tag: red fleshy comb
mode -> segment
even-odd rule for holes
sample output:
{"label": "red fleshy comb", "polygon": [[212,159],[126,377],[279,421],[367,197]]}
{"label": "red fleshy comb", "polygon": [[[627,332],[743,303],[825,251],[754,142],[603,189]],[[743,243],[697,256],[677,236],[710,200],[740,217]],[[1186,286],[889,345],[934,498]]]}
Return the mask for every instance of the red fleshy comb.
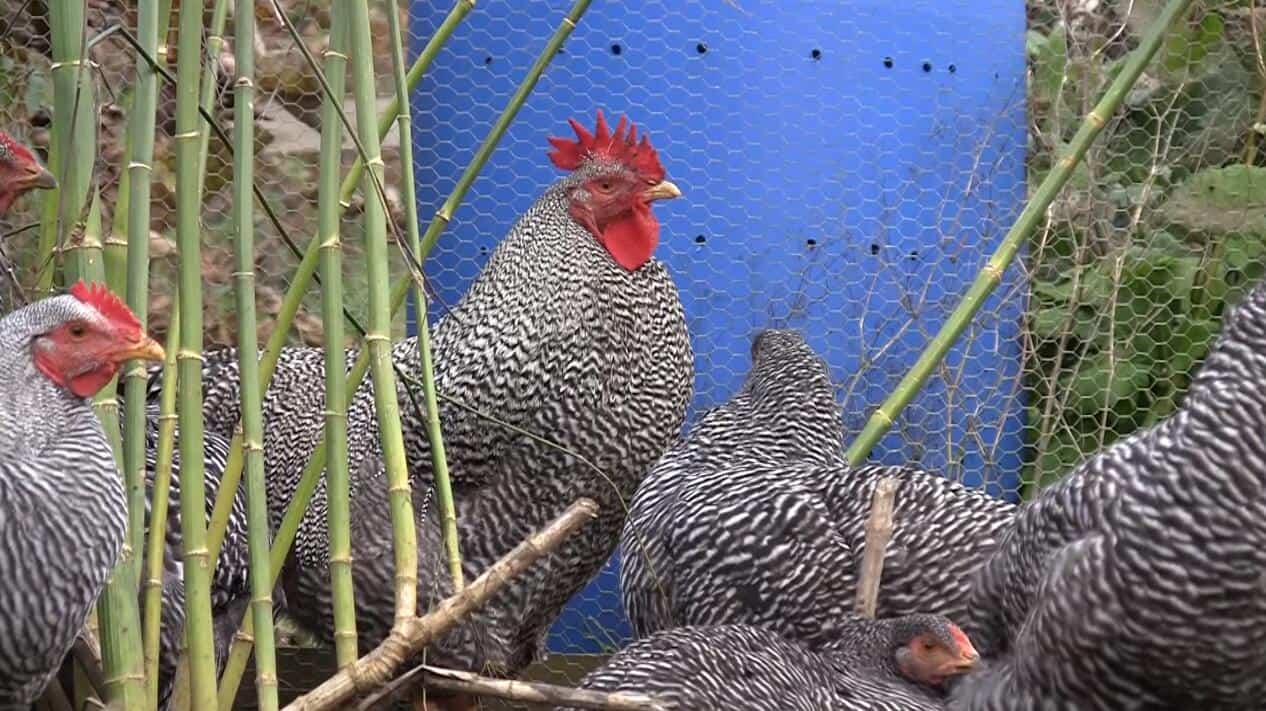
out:
{"label": "red fleshy comb", "polygon": [[597,114],[596,132],[592,134],[573,118],[567,120],[577,136],[577,140],[549,136],[548,141],[555,149],[549,155],[552,162],[562,170],[575,170],[586,157],[604,158],[621,162],[631,167],[642,177],[650,181],[658,182],[664,179],[665,171],[645,133],[638,142],[636,126],[627,122],[624,116],[620,118],[615,131],[611,132],[601,110]]}
{"label": "red fleshy comb", "polygon": [[96,283],[89,285],[81,280],[71,287],[70,293],[83,303],[93,307],[117,328],[125,334],[139,336],[141,331],[141,324],[135,315],[119,297],[108,289],[104,284]]}
{"label": "red fleshy comb", "polygon": [[36,158],[29,148],[15,139],[7,133],[0,131],[0,161],[11,163],[18,162],[35,162]]}

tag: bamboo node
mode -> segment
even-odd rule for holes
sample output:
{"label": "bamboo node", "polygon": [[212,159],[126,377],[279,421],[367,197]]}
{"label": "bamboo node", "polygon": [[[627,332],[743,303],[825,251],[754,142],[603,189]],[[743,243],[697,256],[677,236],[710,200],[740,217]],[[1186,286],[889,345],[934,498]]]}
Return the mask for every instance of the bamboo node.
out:
{"label": "bamboo node", "polygon": [[152,172],[153,168],[150,164],[138,161],[130,161],[128,164],[128,169],[137,168],[148,171]]}
{"label": "bamboo node", "polygon": [[577,26],[575,21],[566,15],[563,19],[563,24],[564,24],[573,29]]}
{"label": "bamboo node", "polygon": [[177,133],[172,137],[176,140],[191,140],[199,138],[200,134],[197,130],[181,133]]}
{"label": "bamboo node", "polygon": [[891,416],[881,407],[876,409],[872,416],[872,418],[881,422],[884,427],[891,427],[893,420]]}
{"label": "bamboo node", "polygon": [[332,555],[330,558],[330,565],[340,564],[351,565],[353,561],[353,557],[349,554],[345,555]]}
{"label": "bamboo node", "polygon": [[253,88],[254,84],[253,80],[249,77],[244,76],[238,78],[236,82],[236,87],[241,88]]}
{"label": "bamboo node", "polygon": [[358,634],[354,631],[348,630],[339,630],[334,633],[335,639],[356,639]]}
{"label": "bamboo node", "polygon": [[177,353],[176,357],[177,361],[184,360],[195,360],[201,362],[205,359],[201,352],[188,349],[180,349]]}
{"label": "bamboo node", "polygon": [[373,333],[367,333],[363,338],[364,341],[368,343],[377,342],[389,342],[390,338],[386,335]]}
{"label": "bamboo node", "polygon": [[323,58],[328,59],[332,57],[336,57],[345,60],[349,58],[347,54],[330,49],[327,48],[322,54]]}
{"label": "bamboo node", "polygon": [[380,153],[378,154],[368,160],[366,164],[371,170],[376,167],[385,169],[385,163],[382,158]]}
{"label": "bamboo node", "polygon": [[246,644],[254,644],[254,635],[243,630],[240,627],[238,631],[234,636],[234,640],[242,642]]}
{"label": "bamboo node", "polygon": [[407,481],[400,484],[393,484],[388,487],[388,493],[400,493],[407,494],[411,492],[411,487]]}
{"label": "bamboo node", "polygon": [[247,271],[235,271],[231,273],[231,278],[254,278],[256,273],[252,270]]}
{"label": "bamboo node", "polygon": [[445,223],[451,222],[451,211],[445,206],[436,211],[436,219],[441,220]]}
{"label": "bamboo node", "polygon": [[322,413],[325,418],[346,419],[347,415],[346,412],[338,412],[331,410],[326,409]]}
{"label": "bamboo node", "polygon": [[96,64],[89,60],[86,60],[82,59],[71,60],[60,62],[53,62],[50,66],[50,71],[56,71],[63,68],[78,67],[86,63],[91,68],[95,68]]}
{"label": "bamboo node", "polygon": [[981,269],[992,281],[997,282],[1001,281],[1002,275],[1002,268],[992,263],[988,263]]}
{"label": "bamboo node", "polygon": [[1086,116],[1086,121],[1092,125],[1097,130],[1102,129],[1106,124],[1106,119],[1094,111],[1090,111]]}

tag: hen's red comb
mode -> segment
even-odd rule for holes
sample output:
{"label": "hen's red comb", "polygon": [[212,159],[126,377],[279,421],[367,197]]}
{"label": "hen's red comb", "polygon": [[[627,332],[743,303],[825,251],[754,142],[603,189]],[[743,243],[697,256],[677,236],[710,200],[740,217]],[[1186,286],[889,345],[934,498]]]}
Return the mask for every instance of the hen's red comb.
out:
{"label": "hen's red comb", "polygon": [[7,163],[22,162],[35,162],[36,158],[29,148],[16,140],[7,133],[0,131],[0,160]]}
{"label": "hen's red comb", "polygon": [[592,134],[573,118],[567,120],[577,136],[577,140],[555,137],[547,138],[554,149],[548,156],[559,169],[575,170],[586,157],[604,158],[625,163],[646,179],[658,182],[664,179],[665,171],[645,133],[638,142],[636,126],[627,122],[626,117],[621,116],[615,131],[611,132],[601,110],[597,114],[596,132]]}
{"label": "hen's red comb", "polygon": [[141,330],[141,324],[135,315],[121,299],[103,284],[97,283],[90,285],[81,280],[71,287],[70,293],[83,303],[93,307],[118,329],[127,335],[139,335]]}

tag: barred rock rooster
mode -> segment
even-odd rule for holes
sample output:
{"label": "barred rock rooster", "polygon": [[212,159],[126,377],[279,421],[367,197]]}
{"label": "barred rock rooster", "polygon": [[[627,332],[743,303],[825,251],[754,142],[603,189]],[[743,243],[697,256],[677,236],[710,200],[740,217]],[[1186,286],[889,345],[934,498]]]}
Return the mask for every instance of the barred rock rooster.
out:
{"label": "barred rock rooster", "polygon": [[100,285],[90,287],[80,282],[66,294],[36,302],[0,318],[0,444],[0,598],[0,709],[25,709],[39,697],[67,653],[104,585],[121,549],[127,524],[127,507],[123,487],[108,441],[88,399],[107,384],[127,359],[162,360],[163,349],[145,334],[136,318],[118,298]]}
{"label": "barred rock rooster", "polygon": [[755,339],[753,372],[733,399],[711,413],[658,464],[636,493],[622,536],[622,594],[634,631],[639,636],[680,625],[750,624],[766,627],[794,640],[816,643],[835,634],[834,625],[852,608],[874,487],[886,475],[897,480],[893,538],[887,549],[878,616],[891,617],[927,612],[945,615],[956,622],[965,617],[969,575],[979,566],[1014,519],[1014,506],[944,478],[910,468],[873,465],[850,469],[839,454],[839,420],[824,362],[793,333],[765,333]]}
{"label": "barred rock rooster", "polygon": [[[472,576],[584,495],[601,505],[599,518],[507,588],[483,610],[483,635],[491,640],[485,652],[456,649],[446,663],[513,673],[531,662],[553,618],[613,553],[627,500],[647,470],[680,429],[693,388],[693,356],[677,291],[664,265],[652,257],[660,235],[651,203],[678,196],[650,142],[622,119],[613,132],[599,112],[595,133],[571,120],[578,140],[551,138],[553,163],[570,174],[551,186],[511,228],[463,299],[434,326],[432,337],[444,435],[457,503],[463,558]],[[264,399],[266,465],[274,524],[293,495],[301,471],[322,432],[324,362],[321,349],[287,349]],[[305,602],[327,586],[324,488],[319,489],[297,539],[288,592],[291,610],[329,634],[329,609]],[[430,455],[424,418],[409,405],[406,390],[420,378],[415,339],[396,345],[392,355],[401,378],[402,420],[415,487],[430,488]],[[236,355],[229,351],[207,356],[205,409],[208,426],[228,435],[238,415]],[[366,382],[349,405],[349,459],[355,467],[379,455],[371,386]],[[366,644],[380,638],[386,629],[372,621],[390,609],[371,611],[378,594],[358,598]],[[426,569],[423,581],[445,573]]]}
{"label": "barred rock rooster", "polygon": [[35,189],[51,189],[56,187],[57,183],[52,173],[45,168],[31,150],[6,133],[0,131],[0,214],[7,212],[16,200],[28,191]]}
{"label": "barred rock rooster", "polygon": [[973,585],[971,630],[981,636],[981,653],[991,662],[981,673],[963,680],[956,709],[1055,710],[1261,709],[1266,692],[1266,602],[1266,439],[1266,283],[1261,283],[1225,317],[1222,329],[1179,409],[1167,419],[1092,456],[1026,506]]}
{"label": "barred rock rooster", "polygon": [[652,696],[669,711],[714,709],[741,710],[785,709],[791,711],[939,711],[945,708],[945,683],[975,667],[978,657],[967,635],[945,618],[928,614],[881,620],[851,617],[837,625],[835,638],[816,649],[787,639],[765,628],[737,625],[684,627],[663,631],[628,645],[582,681],[581,688],[609,692],[635,692]]}

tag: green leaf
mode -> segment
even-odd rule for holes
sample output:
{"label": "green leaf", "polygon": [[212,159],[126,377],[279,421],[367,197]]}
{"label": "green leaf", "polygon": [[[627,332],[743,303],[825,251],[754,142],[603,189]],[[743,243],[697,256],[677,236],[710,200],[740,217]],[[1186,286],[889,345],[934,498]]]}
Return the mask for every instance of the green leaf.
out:
{"label": "green leaf", "polygon": [[1082,361],[1071,375],[1069,385],[1072,389],[1070,405],[1080,415],[1089,416],[1101,411],[1105,407],[1113,407],[1119,402],[1132,396],[1150,382],[1149,367],[1142,367],[1135,361],[1128,359],[1109,360],[1109,353],[1101,350],[1088,360]]}
{"label": "green leaf", "polygon": [[1194,71],[1223,38],[1225,28],[1221,16],[1216,13],[1210,12],[1194,27],[1179,23],[1172,28],[1166,42],[1164,56],[1164,67],[1171,72]]}
{"label": "green leaf", "polygon": [[1049,36],[1043,36],[1034,32],[1029,32],[1026,37],[1026,48],[1033,61],[1034,71],[1034,78],[1030,87],[1036,100],[1047,103],[1056,101],[1062,89],[1067,62],[1067,44],[1064,29],[1060,26],[1053,30]]}
{"label": "green leaf", "polygon": [[1172,355],[1167,365],[1169,373],[1190,375],[1194,365],[1205,357],[1218,331],[1219,324],[1211,319],[1200,319],[1184,318],[1176,326],[1170,340],[1170,348]]}

